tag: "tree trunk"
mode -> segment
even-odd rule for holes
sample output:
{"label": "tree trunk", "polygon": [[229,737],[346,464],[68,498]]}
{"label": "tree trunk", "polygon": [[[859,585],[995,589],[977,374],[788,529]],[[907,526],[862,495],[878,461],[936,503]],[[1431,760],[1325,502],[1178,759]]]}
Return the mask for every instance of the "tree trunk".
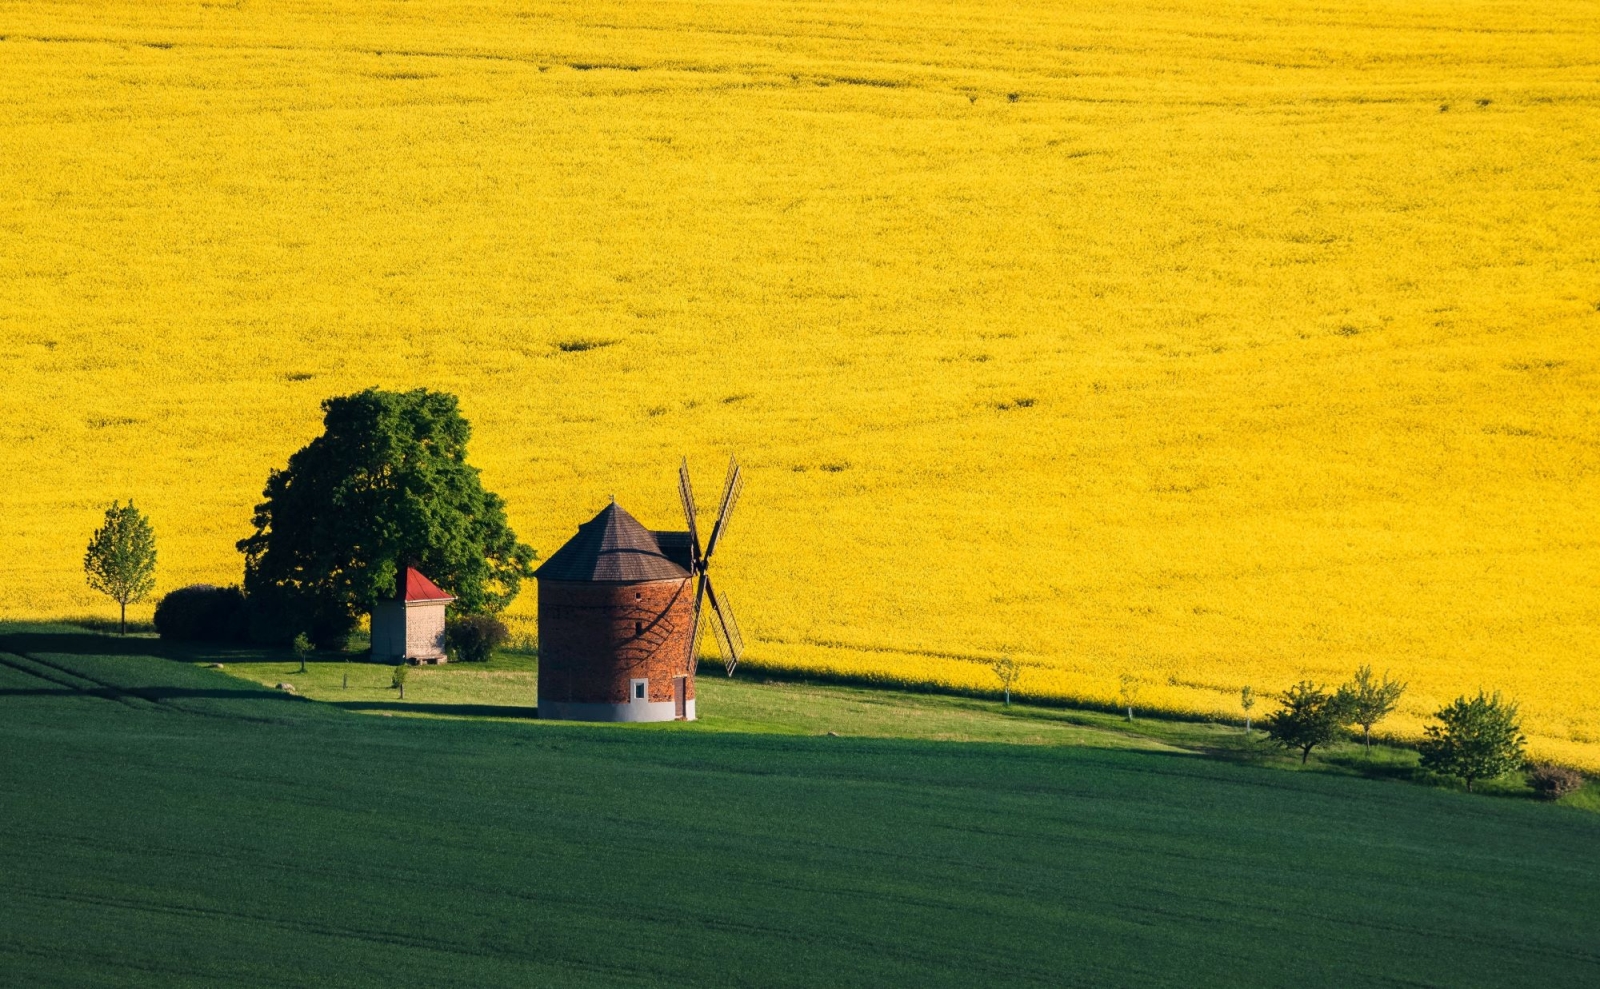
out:
{"label": "tree trunk", "polygon": [[1010,705],[1010,695],[1009,686],[1005,690],[1005,705],[1008,706]]}
{"label": "tree trunk", "polygon": [[403,681],[399,685],[399,699],[404,701],[405,693],[405,685]]}
{"label": "tree trunk", "polygon": [[1247,715],[1245,730],[1245,734],[1248,739],[1251,729],[1251,719],[1249,715]]}
{"label": "tree trunk", "polygon": [[1302,763],[1304,765],[1308,762],[1309,753],[1312,748],[1308,747],[1303,748]]}
{"label": "tree trunk", "polygon": [[121,606],[120,630],[119,634],[125,636],[126,634],[126,602],[118,602]]}
{"label": "tree trunk", "polygon": [[1134,720],[1133,715],[1133,709],[1130,705],[1127,710],[1127,719],[1130,723]]}

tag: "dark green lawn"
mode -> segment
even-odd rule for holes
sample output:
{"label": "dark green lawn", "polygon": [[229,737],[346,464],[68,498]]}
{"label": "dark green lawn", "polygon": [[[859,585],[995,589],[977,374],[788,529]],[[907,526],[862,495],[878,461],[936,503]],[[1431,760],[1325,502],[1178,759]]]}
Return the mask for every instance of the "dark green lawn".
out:
{"label": "dark green lawn", "polygon": [[1324,774],[1286,773],[1183,755],[1109,749],[626,729],[365,716],[295,699],[180,662],[138,655],[152,645],[79,634],[0,631],[0,981],[7,985],[449,986],[652,985],[1596,985],[1600,976],[1600,816],[1562,808]]}

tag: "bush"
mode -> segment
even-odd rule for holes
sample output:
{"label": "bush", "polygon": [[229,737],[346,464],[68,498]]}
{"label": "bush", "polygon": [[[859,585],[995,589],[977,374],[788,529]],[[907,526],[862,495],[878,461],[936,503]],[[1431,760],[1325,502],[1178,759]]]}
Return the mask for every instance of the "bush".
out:
{"label": "bush", "polygon": [[1528,782],[1540,799],[1552,801],[1558,800],[1581,789],[1584,783],[1583,775],[1574,770],[1566,767],[1548,763],[1535,763],[1529,767]]}
{"label": "bush", "polygon": [[1461,697],[1434,714],[1441,724],[1424,726],[1424,739],[1419,743],[1420,763],[1425,770],[1465,780],[1467,792],[1471,792],[1475,781],[1497,779],[1524,766],[1523,751],[1526,741],[1520,730],[1520,719],[1517,704],[1503,700],[1498,693],[1489,695],[1481,691],[1475,698]]}
{"label": "bush", "polygon": [[163,640],[182,642],[231,642],[241,639],[245,630],[245,599],[239,588],[197,584],[177,589],[164,596],[155,608],[154,625]]}
{"label": "bush", "polygon": [[446,646],[459,662],[487,662],[494,649],[501,647],[509,640],[510,633],[506,625],[498,619],[488,615],[470,615],[448,622],[446,629]]}

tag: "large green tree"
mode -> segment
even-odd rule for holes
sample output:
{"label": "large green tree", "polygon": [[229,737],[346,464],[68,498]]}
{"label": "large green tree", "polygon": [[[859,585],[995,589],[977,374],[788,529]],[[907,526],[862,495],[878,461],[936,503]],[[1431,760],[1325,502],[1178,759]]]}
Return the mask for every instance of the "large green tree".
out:
{"label": "large green tree", "polygon": [[86,550],[84,565],[87,580],[91,588],[109,596],[120,604],[120,634],[126,634],[126,608],[129,603],[140,600],[154,588],[156,560],[155,536],[148,519],[130,501],[125,507],[115,502],[106,510],[103,526],[94,532]]}
{"label": "large green tree", "polygon": [[470,428],[454,396],[420,389],[401,393],[372,389],[324,401],[324,432],[291,457],[285,470],[272,472],[253,517],[255,533],[237,544],[245,559],[245,590],[252,602],[257,637],[286,640],[305,630],[319,646],[338,647],[377,600],[395,593],[398,571],[410,562],[457,598],[457,610],[490,614],[508,605],[531,572],[535,551],[519,542],[507,522],[501,498],[483,488],[478,471],[465,461]]}

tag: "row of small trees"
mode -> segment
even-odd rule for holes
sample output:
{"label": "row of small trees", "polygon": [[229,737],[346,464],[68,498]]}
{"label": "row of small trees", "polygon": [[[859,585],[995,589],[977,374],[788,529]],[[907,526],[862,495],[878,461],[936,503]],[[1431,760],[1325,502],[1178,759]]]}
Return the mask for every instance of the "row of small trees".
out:
{"label": "row of small trees", "polygon": [[[1303,764],[1315,747],[1334,741],[1343,730],[1359,727],[1366,750],[1370,755],[1372,729],[1396,709],[1408,684],[1391,679],[1386,671],[1381,680],[1375,679],[1370,666],[1361,666],[1351,680],[1330,693],[1308,679],[1295,684],[1282,697],[1283,706],[1263,723],[1269,737],[1290,749],[1301,750]],[[1241,705],[1248,712],[1256,701],[1249,687],[1241,690]]]}
{"label": "row of small trees", "polygon": [[[1477,781],[1499,778],[1526,766],[1525,737],[1522,733],[1518,706],[1497,693],[1480,692],[1474,697],[1462,696],[1435,712],[1435,723],[1427,725],[1418,747],[1423,769],[1463,780],[1469,793]],[[1313,749],[1336,740],[1344,729],[1359,727],[1369,754],[1372,728],[1394,710],[1407,685],[1385,677],[1380,681],[1374,679],[1370,667],[1363,666],[1352,681],[1331,692],[1308,680],[1293,685],[1282,697],[1282,706],[1262,723],[1269,737],[1284,748],[1301,751],[1303,764]]]}
{"label": "row of small trees", "polygon": [[[1463,696],[1438,710],[1417,746],[1423,769],[1462,780],[1470,793],[1477,782],[1495,779],[1527,767],[1532,769],[1530,781],[1542,796],[1559,797],[1581,785],[1581,776],[1567,769],[1545,765],[1528,766],[1518,706],[1497,693],[1480,692],[1474,697]],[[1280,698],[1281,706],[1261,722],[1269,739],[1287,750],[1300,752],[1304,765],[1313,750],[1356,731],[1370,756],[1373,729],[1395,711],[1408,685],[1388,675],[1375,676],[1370,666],[1361,666],[1349,681],[1330,691],[1307,679],[1293,685]],[[1131,723],[1139,693],[1139,679],[1129,673],[1120,677],[1117,703]],[[1023,669],[1009,657],[991,664],[1004,689],[1007,704]],[[1244,686],[1239,694],[1247,738],[1252,730],[1252,715],[1258,699],[1252,687]]]}

